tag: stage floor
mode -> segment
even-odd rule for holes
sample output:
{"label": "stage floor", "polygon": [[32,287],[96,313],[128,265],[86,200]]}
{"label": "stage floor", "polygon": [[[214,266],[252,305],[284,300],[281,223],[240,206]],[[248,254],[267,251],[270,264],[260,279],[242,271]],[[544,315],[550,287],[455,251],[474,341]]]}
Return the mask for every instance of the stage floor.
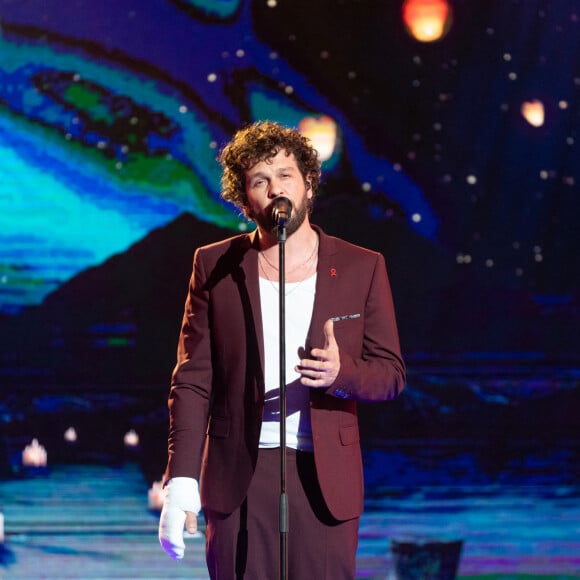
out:
{"label": "stage floor", "polygon": [[[169,579],[206,580],[203,536],[187,538],[186,558],[180,562],[174,562],[162,552],[157,539],[157,515],[147,509],[147,485],[138,465],[128,462],[118,466],[96,465],[58,465],[44,474],[0,481],[0,508],[4,516],[5,540],[0,552],[0,579],[120,579],[138,578],[146,580]],[[580,510],[578,488],[548,486],[519,488],[487,486],[453,488],[433,487],[422,487],[415,490],[385,489],[371,498],[361,522],[357,579],[394,579],[393,564],[389,551],[390,540],[413,536],[428,538],[461,538],[464,542],[458,576],[514,579],[534,576],[546,578],[580,578]]]}

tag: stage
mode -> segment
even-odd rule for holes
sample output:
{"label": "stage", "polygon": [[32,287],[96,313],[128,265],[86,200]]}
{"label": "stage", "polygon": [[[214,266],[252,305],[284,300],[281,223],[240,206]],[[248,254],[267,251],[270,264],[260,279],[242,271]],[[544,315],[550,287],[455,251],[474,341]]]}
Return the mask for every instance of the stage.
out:
{"label": "stage", "polygon": [[[17,580],[64,579],[159,579],[206,580],[203,535],[187,538],[186,558],[175,563],[162,552],[157,539],[157,514],[147,509],[148,486],[138,465],[131,461],[116,465],[57,465],[42,473],[1,481],[0,499],[5,520],[5,541],[1,553],[0,578]],[[576,578],[580,569],[580,509],[578,487],[474,485],[451,487],[380,488],[368,499],[366,511],[361,522],[356,579],[382,580],[396,577],[389,549],[391,540],[409,537],[440,539],[458,538],[464,541],[458,572],[459,578]]]}

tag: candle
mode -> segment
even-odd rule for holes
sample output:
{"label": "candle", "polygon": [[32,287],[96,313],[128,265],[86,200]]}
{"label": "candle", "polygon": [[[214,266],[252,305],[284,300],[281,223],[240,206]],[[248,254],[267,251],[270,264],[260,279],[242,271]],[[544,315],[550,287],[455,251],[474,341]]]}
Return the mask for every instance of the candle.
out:
{"label": "candle", "polygon": [[40,444],[36,438],[32,440],[31,444],[25,447],[22,453],[22,465],[30,467],[46,467],[47,463],[47,453],[44,447]]}
{"label": "candle", "polygon": [[155,481],[152,485],[148,492],[148,505],[149,509],[159,511],[163,508],[163,506],[166,494],[166,491],[163,486],[161,481]]}

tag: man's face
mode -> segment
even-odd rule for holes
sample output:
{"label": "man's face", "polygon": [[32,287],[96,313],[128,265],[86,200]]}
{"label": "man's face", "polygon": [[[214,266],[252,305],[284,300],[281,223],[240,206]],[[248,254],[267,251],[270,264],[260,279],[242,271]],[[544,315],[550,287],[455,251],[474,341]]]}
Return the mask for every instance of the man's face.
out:
{"label": "man's face", "polygon": [[300,227],[307,217],[312,196],[312,191],[307,185],[298,167],[294,154],[287,154],[286,150],[282,149],[274,156],[264,161],[261,161],[245,172],[245,186],[247,199],[245,207],[246,215],[257,223],[258,227],[263,231],[273,233],[276,227],[272,219],[272,201],[277,197],[283,196],[289,199],[293,208],[291,216],[286,225],[286,231],[289,236]]}

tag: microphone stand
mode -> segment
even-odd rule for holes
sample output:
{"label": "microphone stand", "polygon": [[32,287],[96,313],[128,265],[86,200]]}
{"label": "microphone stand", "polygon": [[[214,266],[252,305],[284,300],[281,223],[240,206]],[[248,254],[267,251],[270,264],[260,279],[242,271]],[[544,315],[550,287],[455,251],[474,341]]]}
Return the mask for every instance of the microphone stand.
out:
{"label": "microphone stand", "polygon": [[287,556],[288,552],[287,542],[288,526],[288,502],[286,490],[286,371],[285,334],[285,255],[286,227],[284,219],[277,227],[279,254],[279,376],[280,424],[280,504],[279,508],[280,540],[280,580],[286,580],[288,568]]}

